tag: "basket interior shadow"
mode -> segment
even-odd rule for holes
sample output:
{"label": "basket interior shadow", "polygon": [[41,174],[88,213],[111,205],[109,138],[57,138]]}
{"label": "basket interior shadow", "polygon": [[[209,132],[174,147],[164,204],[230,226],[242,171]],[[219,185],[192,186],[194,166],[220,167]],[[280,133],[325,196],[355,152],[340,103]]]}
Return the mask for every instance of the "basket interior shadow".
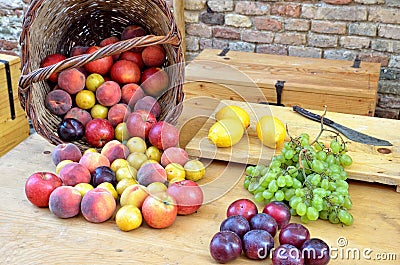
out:
{"label": "basket interior shadow", "polygon": [[[169,89],[158,99],[162,109],[160,119],[175,124],[182,110],[183,92],[184,66],[180,35],[174,20],[173,14],[164,0],[100,0],[96,1],[64,0],[55,1],[49,0],[33,0],[24,17],[22,33],[20,37],[22,73],[19,84],[19,96],[21,104],[29,117],[36,132],[54,144],[62,143],[57,134],[57,127],[62,119],[48,111],[45,107],[44,101],[47,93],[52,89],[46,79],[54,72],[81,66],[88,62],[137,47],[143,47],[155,44],[162,44],[166,51],[167,60],[164,65],[170,77]],[[73,47],[77,45],[86,46],[98,45],[101,40],[111,36],[119,37],[123,29],[132,24],[140,25],[147,30],[150,35],[118,42],[103,48],[90,55],[82,55],[69,58],[52,66],[40,68],[40,62],[46,56],[53,53],[68,55]],[[88,148],[87,142],[81,140],[75,142],[81,150]]]}

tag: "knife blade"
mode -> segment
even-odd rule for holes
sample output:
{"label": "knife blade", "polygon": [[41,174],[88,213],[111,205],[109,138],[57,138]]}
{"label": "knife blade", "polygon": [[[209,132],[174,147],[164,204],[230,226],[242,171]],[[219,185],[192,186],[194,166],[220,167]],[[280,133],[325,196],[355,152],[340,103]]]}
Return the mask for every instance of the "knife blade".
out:
{"label": "knife blade", "polygon": [[[342,125],[335,122],[329,119],[324,117],[323,120],[323,124],[329,126],[333,128],[344,135],[344,136],[353,141],[359,142],[365,144],[377,146],[392,146],[392,144],[388,141],[376,138],[354,130]],[[321,116],[317,114],[313,113],[298,106],[293,106],[293,110],[301,115],[317,122],[321,122]]]}

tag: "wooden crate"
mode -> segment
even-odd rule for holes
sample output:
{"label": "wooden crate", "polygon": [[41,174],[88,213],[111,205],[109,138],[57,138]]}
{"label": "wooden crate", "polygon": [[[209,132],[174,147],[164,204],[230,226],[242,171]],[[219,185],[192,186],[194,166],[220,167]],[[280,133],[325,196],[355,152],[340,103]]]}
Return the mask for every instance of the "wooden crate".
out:
{"label": "wooden crate", "polygon": [[277,103],[276,81],[285,81],[281,96],[281,103],[288,107],[296,105],[309,109],[322,110],[324,105],[328,105],[328,111],[373,116],[375,111],[380,70],[380,64],[374,63],[361,62],[359,68],[353,67],[354,61],[318,59],[232,51],[223,56],[219,56],[220,50],[205,49],[191,62],[185,68],[185,82],[184,89],[186,98],[205,96],[213,97],[221,100],[225,99],[257,103],[262,102]]}
{"label": "wooden crate", "polygon": [[26,138],[29,134],[29,126],[27,117],[25,112],[21,106],[18,97],[18,80],[20,76],[20,57],[15,56],[0,54],[0,156],[2,156]]}

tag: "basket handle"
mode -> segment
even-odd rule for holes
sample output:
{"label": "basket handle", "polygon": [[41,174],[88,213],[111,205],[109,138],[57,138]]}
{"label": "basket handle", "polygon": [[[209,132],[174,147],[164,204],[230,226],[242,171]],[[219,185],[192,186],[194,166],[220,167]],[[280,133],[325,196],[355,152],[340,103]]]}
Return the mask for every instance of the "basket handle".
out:
{"label": "basket handle", "polygon": [[125,40],[114,43],[101,48],[93,53],[80,55],[71,57],[52,65],[35,70],[27,74],[20,76],[19,83],[19,92],[25,96],[28,94],[31,83],[36,83],[48,79],[53,73],[57,73],[63,70],[78,67],[95,60],[99,59],[129,50],[135,47],[143,47],[158,44],[170,44],[176,46],[180,45],[179,37],[176,33],[163,36],[147,35],[142,37],[138,37]]}

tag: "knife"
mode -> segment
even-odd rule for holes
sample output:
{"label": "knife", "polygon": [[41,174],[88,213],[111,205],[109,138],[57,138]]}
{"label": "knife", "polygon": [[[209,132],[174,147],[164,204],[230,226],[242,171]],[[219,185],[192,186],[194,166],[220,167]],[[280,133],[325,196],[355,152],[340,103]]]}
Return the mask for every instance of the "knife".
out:
{"label": "knife", "polygon": [[[377,146],[393,146],[390,142],[367,135],[349,128],[339,124],[329,119],[324,117],[322,123],[333,128],[344,135],[344,136],[353,141],[359,142],[365,144]],[[293,106],[293,110],[298,113],[314,121],[321,122],[321,116],[306,110],[298,106]]]}

